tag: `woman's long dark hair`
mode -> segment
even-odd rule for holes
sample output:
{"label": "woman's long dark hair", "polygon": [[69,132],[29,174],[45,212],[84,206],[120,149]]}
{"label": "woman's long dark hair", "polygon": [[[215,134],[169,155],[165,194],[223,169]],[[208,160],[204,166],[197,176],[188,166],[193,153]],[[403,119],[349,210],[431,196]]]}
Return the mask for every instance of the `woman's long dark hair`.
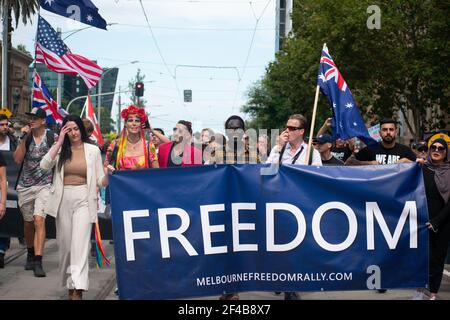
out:
{"label": "woman's long dark hair", "polygon": [[[71,160],[72,154],[71,148],[71,144],[69,138],[66,133],[63,144],[61,148],[61,151],[58,163],[58,170],[61,170],[62,167],[67,160]],[[84,125],[80,117],[76,115],[67,115],[64,119],[62,125],[62,126],[66,125],[67,122],[71,121],[76,123],[80,131],[81,135],[81,141],[85,143],[89,142],[88,141],[88,136]]]}

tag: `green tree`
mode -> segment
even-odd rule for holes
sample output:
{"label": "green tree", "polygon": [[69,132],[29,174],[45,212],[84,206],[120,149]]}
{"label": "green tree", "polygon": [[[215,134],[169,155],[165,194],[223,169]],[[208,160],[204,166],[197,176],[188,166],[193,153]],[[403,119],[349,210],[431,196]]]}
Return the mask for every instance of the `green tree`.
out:
{"label": "green tree", "polygon": [[[373,124],[383,117],[390,116],[396,118],[399,110],[405,116],[407,125],[413,134],[420,138],[423,132],[445,127],[444,116],[450,112],[450,91],[448,83],[448,66],[450,62],[450,33],[444,31],[450,24],[450,5],[449,1],[427,0],[392,0],[376,1],[381,10],[381,29],[369,30],[366,23],[370,15],[366,11],[369,6],[373,4],[372,0],[299,0],[294,2],[293,22],[294,28],[291,38],[286,42],[282,52],[278,53],[275,61],[268,66],[265,76],[249,90],[249,99],[243,110],[256,119],[259,125],[274,127],[280,126],[290,113],[303,113],[310,119],[322,45],[326,43],[334,59],[351,90],[365,118]],[[317,127],[331,112],[327,99],[321,95],[319,101]],[[407,114],[412,114],[413,122],[408,121]]]}
{"label": "green tree", "polygon": [[144,82],[145,76],[146,75],[141,74],[141,70],[139,69],[138,68],[136,76],[128,82],[128,88],[130,91],[130,99],[134,105],[139,106],[137,107],[145,108],[146,101],[143,97],[139,97],[139,100],[138,98],[135,94],[135,83],[138,82]]}
{"label": "green tree", "polygon": [[26,25],[28,21],[30,21],[32,16],[38,11],[39,5],[37,0],[0,0],[1,9],[2,14],[6,7],[8,11],[8,48],[11,48],[11,34],[13,30],[12,21],[12,15],[14,15],[16,26],[17,27],[20,20]]}
{"label": "green tree", "polygon": [[17,47],[17,50],[26,54],[30,56],[31,56],[31,53],[27,50],[25,45],[21,44],[20,43]]}
{"label": "green tree", "polygon": [[115,126],[115,122],[111,117],[111,109],[106,107],[101,106],[101,118],[100,125],[101,131],[103,135],[108,134],[115,131],[116,127]]}

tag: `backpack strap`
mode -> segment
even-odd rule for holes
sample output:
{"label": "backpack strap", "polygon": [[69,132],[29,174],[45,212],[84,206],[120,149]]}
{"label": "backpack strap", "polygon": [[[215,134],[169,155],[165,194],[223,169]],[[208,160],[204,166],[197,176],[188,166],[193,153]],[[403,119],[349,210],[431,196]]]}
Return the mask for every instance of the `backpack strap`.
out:
{"label": "backpack strap", "polygon": [[[31,132],[26,136],[25,149],[25,154],[19,170],[14,189],[16,190],[19,182],[20,177],[22,172],[25,159],[26,156],[29,150],[33,137],[32,133]],[[46,134],[47,144],[49,150],[55,141],[54,132],[51,130],[46,130]]]}
{"label": "backpack strap", "polygon": [[282,157],[284,153],[286,148],[286,144],[284,144],[279,154],[279,163],[281,166],[282,162]]}

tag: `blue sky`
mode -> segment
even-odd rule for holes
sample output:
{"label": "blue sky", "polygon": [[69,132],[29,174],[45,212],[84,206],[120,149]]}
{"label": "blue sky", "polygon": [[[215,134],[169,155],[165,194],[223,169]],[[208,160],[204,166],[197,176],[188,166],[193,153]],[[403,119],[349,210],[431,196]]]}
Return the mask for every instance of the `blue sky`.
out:
{"label": "blue sky", "polygon": [[[267,64],[274,59],[275,29],[275,0],[256,0],[251,2],[242,0],[142,0],[144,8],[156,39],[152,37],[139,0],[93,0],[103,18],[109,23],[118,23],[108,27],[108,31],[92,28],[76,32],[64,41],[73,52],[97,61],[101,67],[112,67],[120,65],[118,85],[125,89],[129,80],[133,78],[139,67],[145,76],[145,97],[148,106],[146,110],[154,127],[161,127],[169,131],[179,119],[193,121],[195,131],[208,126],[218,131],[223,130],[223,124],[227,117],[233,114],[244,116],[239,110],[246,100],[246,93],[251,84],[263,77]],[[34,52],[34,39],[37,23],[37,15],[28,26],[19,25],[13,34],[13,45],[24,44],[30,52]],[[61,27],[64,37],[76,30],[87,26],[43,10],[41,14],[54,28]],[[192,89],[193,103],[182,102],[184,89]],[[186,67],[182,65],[213,66],[218,68]],[[112,115],[117,116],[116,94]],[[121,100],[127,105],[130,101],[124,93]],[[158,52],[154,39],[161,50],[162,57]],[[140,62],[135,64],[128,63],[136,60]]]}

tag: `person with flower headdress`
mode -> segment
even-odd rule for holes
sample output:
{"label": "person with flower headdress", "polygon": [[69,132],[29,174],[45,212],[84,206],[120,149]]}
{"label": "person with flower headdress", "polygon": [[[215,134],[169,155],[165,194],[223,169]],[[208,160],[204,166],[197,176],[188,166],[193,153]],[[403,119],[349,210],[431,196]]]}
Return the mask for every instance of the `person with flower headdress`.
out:
{"label": "person with flower headdress", "polygon": [[111,170],[132,170],[150,168],[159,168],[157,152],[155,146],[151,142],[146,140],[143,128],[147,119],[147,115],[145,114],[145,110],[134,105],[131,105],[120,113],[125,124],[121,134],[120,138],[112,142],[109,147],[106,154],[105,166]]}
{"label": "person with flower headdress", "polygon": [[[445,262],[450,242],[450,168],[448,144],[443,138],[437,138],[430,143],[427,160],[419,159],[416,161],[422,164],[425,189],[429,216],[429,221],[425,224],[429,231],[429,282],[430,300],[436,300],[443,276]],[[423,298],[423,292],[419,288],[412,299],[418,300]]]}

